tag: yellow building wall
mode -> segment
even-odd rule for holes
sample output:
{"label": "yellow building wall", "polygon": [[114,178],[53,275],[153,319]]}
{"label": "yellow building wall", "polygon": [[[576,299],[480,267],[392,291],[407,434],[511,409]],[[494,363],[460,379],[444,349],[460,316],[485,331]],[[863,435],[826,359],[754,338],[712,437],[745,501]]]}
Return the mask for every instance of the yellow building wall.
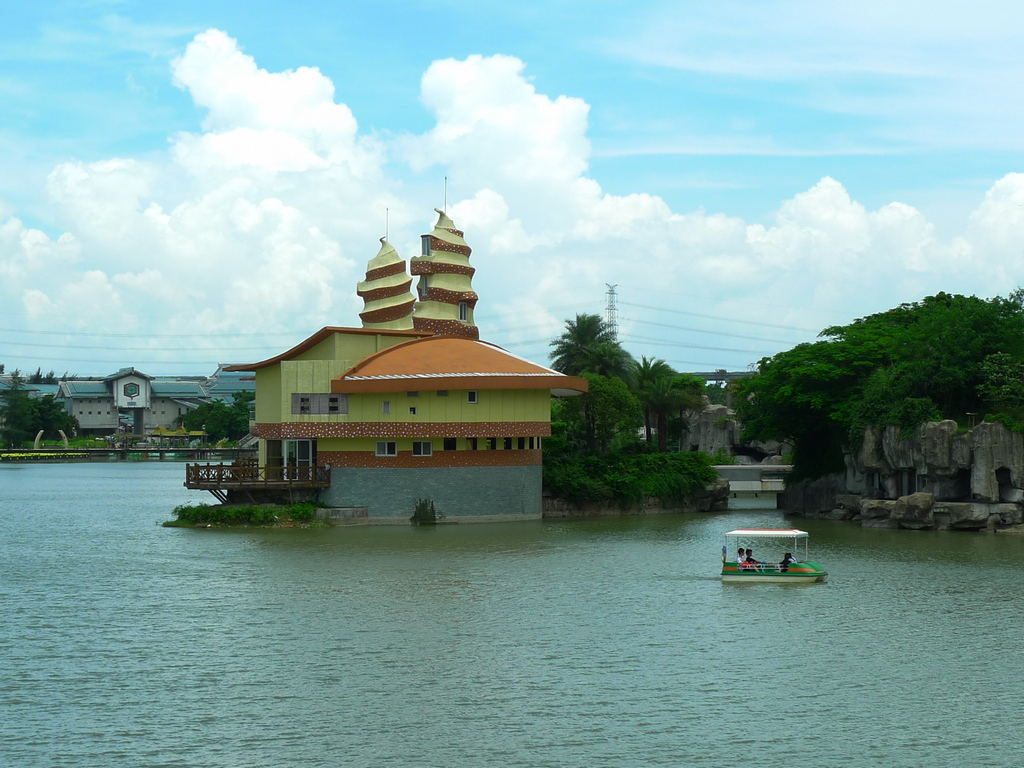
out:
{"label": "yellow building wall", "polygon": [[349,334],[338,332],[329,336],[294,359],[256,370],[256,421],[260,423],[273,423],[295,420],[322,421],[336,418],[327,416],[313,416],[291,417],[291,396],[292,392],[313,393],[330,393],[330,381],[369,355],[414,338],[376,334]]}
{"label": "yellow building wall", "polygon": [[282,421],[280,366],[276,365],[266,368],[259,369],[255,371],[256,411],[256,422],[261,423],[276,423]]}
{"label": "yellow building wall", "polygon": [[[427,423],[463,422],[546,422],[550,420],[550,390],[477,390],[478,403],[468,403],[467,390],[450,390],[448,397],[439,397],[435,391],[420,391],[418,397],[409,397],[407,391],[348,395],[348,415],[308,414],[291,414],[291,397],[293,393],[331,393],[331,381],[360,360],[378,351],[409,340],[398,336],[335,333],[295,358],[256,371],[256,421],[260,423],[303,422],[396,422]],[[390,401],[390,415],[383,414],[383,401]],[[409,413],[409,406],[418,409],[415,417]]]}
{"label": "yellow building wall", "polygon": [[[550,390],[477,390],[478,401],[475,405],[468,402],[466,390],[450,390],[448,397],[440,397],[433,391],[421,391],[418,397],[409,397],[406,391],[381,394],[354,394],[349,396],[349,416],[327,416],[318,420],[329,420],[371,422],[546,422],[550,420]],[[390,415],[382,414],[384,401],[390,401]],[[415,417],[409,413],[410,406],[417,409]]]}

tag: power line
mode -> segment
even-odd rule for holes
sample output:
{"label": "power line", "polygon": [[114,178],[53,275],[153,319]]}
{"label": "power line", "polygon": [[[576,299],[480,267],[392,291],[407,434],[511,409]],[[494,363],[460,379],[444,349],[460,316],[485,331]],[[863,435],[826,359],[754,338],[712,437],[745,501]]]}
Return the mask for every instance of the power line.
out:
{"label": "power line", "polygon": [[819,333],[820,329],[813,329],[767,323],[759,321],[750,321],[718,316],[709,315],[679,310],[674,310],[622,301],[621,304],[634,307],[651,310],[715,320],[719,321],[773,328],[803,332]]}
{"label": "power line", "polygon": [[[118,351],[172,352],[189,351],[196,351],[197,347],[130,347],[108,346],[72,345],[44,344],[24,342],[9,342],[3,342],[1,349],[8,347],[27,347],[31,349],[60,349],[83,350]],[[266,352],[275,350],[280,347],[230,347],[230,353],[242,352]],[[203,351],[218,351],[206,346]]]}
{"label": "power line", "polygon": [[679,326],[651,321],[647,321],[629,317],[624,317],[623,320],[625,321],[667,328],[684,331],[737,338],[748,340],[763,341],[771,343],[784,344],[789,344],[790,342],[775,339],[771,339],[717,331]]}
{"label": "power line", "polygon": [[643,342],[660,346],[669,346],[712,351],[764,355],[763,350],[757,350],[726,348],[688,344],[679,342],[660,340],[636,336],[630,334],[624,337],[630,340]]}
{"label": "power line", "polygon": [[205,338],[258,337],[264,338],[279,337],[293,337],[300,334],[300,332],[254,333],[213,333],[197,332],[182,334],[161,334],[141,333],[135,334],[88,332],[30,330],[21,329],[0,328],[0,332],[9,333],[62,336],[82,336],[108,338],[185,338],[194,339],[198,337]]}
{"label": "power line", "polygon": [[[762,302],[751,301],[747,299],[726,299],[715,300],[719,303],[738,303],[751,306],[762,306],[775,309],[791,310],[821,314],[847,317],[848,313],[831,310],[826,310],[803,307],[795,307],[791,305],[779,305]],[[702,301],[707,301],[709,297],[692,294],[658,289],[644,285],[639,289],[645,293],[650,292],[695,299]]]}

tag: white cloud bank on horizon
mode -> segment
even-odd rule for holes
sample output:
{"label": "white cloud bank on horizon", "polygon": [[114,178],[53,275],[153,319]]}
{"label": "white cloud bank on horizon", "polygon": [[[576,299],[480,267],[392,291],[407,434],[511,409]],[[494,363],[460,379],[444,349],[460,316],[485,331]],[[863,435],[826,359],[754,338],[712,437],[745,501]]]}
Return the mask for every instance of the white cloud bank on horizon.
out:
{"label": "white cloud bank on horizon", "polygon": [[[644,193],[611,196],[589,175],[588,105],[579,98],[539,94],[517,58],[501,55],[434,61],[422,77],[421,98],[436,124],[423,135],[390,137],[362,135],[350,108],[336,100],[335,85],[316,68],[267,73],[223,31],[199,33],[170,67],[172,79],[206,113],[199,132],[174,134],[168,155],[159,161],[125,158],[60,164],[48,177],[48,193],[55,219],[67,232],[55,240],[22,224],[11,211],[0,222],[0,300],[22,330],[196,334],[196,359],[211,359],[201,348],[232,349],[203,337],[216,332],[309,333],[326,324],[358,324],[355,285],[377,248],[385,207],[391,210],[393,241],[406,258],[416,253],[417,235],[431,226],[433,201],[416,191],[417,174],[446,172],[463,196],[448,209],[473,248],[481,316],[537,313],[506,325],[547,324],[509,332],[483,322],[483,336],[502,343],[554,334],[568,312],[546,308],[601,303],[605,282],[619,283],[623,302],[668,305],[645,290],[675,291],[704,298],[686,302],[686,309],[816,327],[876,311],[941,290],[1003,296],[1023,281],[1024,174],[1008,174],[994,183],[971,215],[966,231],[949,241],[937,240],[933,226],[916,208],[898,201],[869,212],[830,176],[782,203],[770,226],[707,212],[674,213],[662,198]],[[238,352],[237,361],[263,357],[255,352]],[[672,358],[667,347],[642,351]],[[530,354],[544,356],[544,344],[536,344]],[[160,359],[182,360],[181,351]]]}

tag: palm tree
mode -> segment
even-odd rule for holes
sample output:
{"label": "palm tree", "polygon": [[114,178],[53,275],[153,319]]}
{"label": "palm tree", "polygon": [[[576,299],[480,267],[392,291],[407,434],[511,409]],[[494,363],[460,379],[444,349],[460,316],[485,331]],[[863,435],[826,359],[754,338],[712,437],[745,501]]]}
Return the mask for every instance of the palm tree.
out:
{"label": "palm tree", "polygon": [[668,363],[661,359],[642,356],[641,361],[634,363],[630,377],[631,387],[636,394],[643,407],[645,432],[645,438],[648,445],[652,442],[652,412],[650,400],[650,394],[655,384],[659,379],[672,377],[676,373]]}
{"label": "palm tree", "polygon": [[658,451],[665,452],[667,448],[668,416],[677,412],[681,416],[684,411],[700,407],[703,403],[703,385],[700,380],[686,374],[658,378],[649,389],[648,398],[649,406],[657,421]]}
{"label": "palm tree", "polygon": [[626,370],[625,360],[630,358],[617,342],[612,331],[600,316],[595,314],[577,314],[575,320],[566,320],[565,331],[557,338],[551,342],[552,351],[550,355],[553,369],[568,375],[578,375],[586,371],[603,375],[621,376]]}

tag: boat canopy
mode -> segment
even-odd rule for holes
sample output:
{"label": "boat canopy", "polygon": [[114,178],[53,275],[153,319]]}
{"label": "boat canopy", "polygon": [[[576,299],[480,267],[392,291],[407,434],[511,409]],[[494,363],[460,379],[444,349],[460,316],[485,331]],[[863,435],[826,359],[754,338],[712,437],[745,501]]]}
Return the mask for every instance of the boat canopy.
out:
{"label": "boat canopy", "polygon": [[809,534],[805,531],[794,529],[737,529],[724,534],[729,537],[748,537],[785,538],[807,538]]}

